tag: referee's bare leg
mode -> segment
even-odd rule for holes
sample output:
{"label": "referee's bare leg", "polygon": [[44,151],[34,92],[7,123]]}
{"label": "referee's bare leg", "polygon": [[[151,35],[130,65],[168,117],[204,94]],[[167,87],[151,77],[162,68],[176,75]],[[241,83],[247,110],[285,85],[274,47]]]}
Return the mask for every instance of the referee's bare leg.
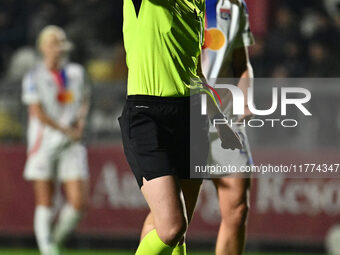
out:
{"label": "referee's bare leg", "polygon": [[[179,189],[180,187],[179,193],[182,202],[184,200],[185,208],[182,203],[182,208],[183,208],[182,212],[185,212],[184,216],[186,220],[186,224],[190,222],[192,218],[197,201],[200,189],[202,182],[202,180],[195,179],[191,180],[178,180]],[[151,231],[156,228],[158,233],[157,226],[160,224],[156,223],[160,220],[152,209],[146,218],[143,227],[141,235],[141,240]],[[181,236],[176,236],[176,243],[182,244],[184,241],[184,235],[186,231],[182,229]],[[175,222],[168,225],[175,224],[178,229],[181,221],[174,218]],[[167,209],[165,209],[160,215],[164,213],[168,214]],[[167,227],[171,227],[169,226],[164,226],[165,232]],[[165,219],[163,223],[168,222]],[[143,192],[143,186],[142,189]]]}

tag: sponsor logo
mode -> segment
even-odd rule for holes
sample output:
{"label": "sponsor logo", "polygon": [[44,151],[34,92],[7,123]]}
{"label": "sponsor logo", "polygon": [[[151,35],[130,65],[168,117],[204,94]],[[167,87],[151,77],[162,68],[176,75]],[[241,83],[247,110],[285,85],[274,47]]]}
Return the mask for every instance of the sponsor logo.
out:
{"label": "sponsor logo", "polygon": [[221,19],[228,20],[232,19],[231,18],[231,13],[230,9],[221,8],[220,11],[220,15]]}
{"label": "sponsor logo", "polygon": [[226,43],[226,38],[224,34],[220,29],[216,28],[205,29],[205,41],[203,47],[214,51],[217,51],[223,48],[223,47]]}

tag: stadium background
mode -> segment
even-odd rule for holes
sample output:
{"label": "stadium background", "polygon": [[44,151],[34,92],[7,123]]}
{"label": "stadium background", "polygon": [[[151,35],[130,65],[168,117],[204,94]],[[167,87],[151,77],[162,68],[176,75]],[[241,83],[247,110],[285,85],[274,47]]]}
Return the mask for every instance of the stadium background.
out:
{"label": "stadium background", "polygon": [[[22,180],[22,172],[25,160],[25,144],[26,110],[20,100],[22,75],[36,62],[35,39],[40,29],[49,24],[61,25],[75,45],[71,59],[84,65],[91,76],[93,83],[92,105],[86,135],[89,152],[91,179],[90,208],[80,227],[69,242],[69,247],[87,249],[133,249],[137,246],[138,234],[147,211],[145,203],[123,157],[117,118],[121,111],[125,96],[127,70],[125,64],[125,55],[122,43],[122,1],[96,0],[0,0],[0,247],[8,248],[34,247],[32,222],[33,216],[33,200],[31,186]],[[249,50],[256,77],[286,78],[291,77],[338,77],[340,68],[340,3],[336,0],[251,0],[247,0],[251,25],[257,43]],[[325,253],[325,240],[330,229],[340,221],[340,179],[292,179],[275,177],[255,180],[252,187],[247,250],[253,252],[267,251],[272,252]],[[340,154],[340,84],[327,85],[323,83],[313,88],[315,97],[310,106],[317,114],[299,132],[264,128],[249,133],[256,163],[336,163]],[[189,233],[189,247],[212,252],[219,222],[217,203],[212,185],[205,182],[198,209]],[[256,88],[256,102],[266,103],[268,90],[260,84]],[[4,251],[0,250],[0,254],[24,254],[24,252]],[[61,204],[60,197],[56,197],[56,203]]]}

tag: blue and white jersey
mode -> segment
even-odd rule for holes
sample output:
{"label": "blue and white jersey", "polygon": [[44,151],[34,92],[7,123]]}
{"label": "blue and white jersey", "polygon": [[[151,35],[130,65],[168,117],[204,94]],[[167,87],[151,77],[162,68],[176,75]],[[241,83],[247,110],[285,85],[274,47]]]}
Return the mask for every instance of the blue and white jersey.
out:
{"label": "blue and white jersey", "polygon": [[[214,31],[211,34],[215,36],[208,41],[214,41],[214,47],[209,48],[209,42],[205,50],[209,52],[208,64],[203,62],[203,69],[204,73],[208,79],[213,78],[234,77],[231,67],[233,51],[238,48],[251,46],[254,42],[254,39],[250,29],[249,20],[249,16],[247,6],[244,0],[206,0],[206,9],[207,25],[206,38],[209,38],[208,31]],[[216,36],[216,29],[224,34],[220,36]],[[223,42],[216,43],[216,40],[223,40]],[[215,47],[218,45],[218,49]]]}

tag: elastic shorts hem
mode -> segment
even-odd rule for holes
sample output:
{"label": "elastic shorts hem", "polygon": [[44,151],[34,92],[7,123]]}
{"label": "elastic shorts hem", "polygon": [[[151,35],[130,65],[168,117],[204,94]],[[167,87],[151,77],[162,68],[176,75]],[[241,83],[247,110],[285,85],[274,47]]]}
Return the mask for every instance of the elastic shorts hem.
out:
{"label": "elastic shorts hem", "polygon": [[151,180],[166,176],[173,176],[181,180],[181,179],[186,180],[190,179],[190,177],[188,176],[180,176],[176,173],[172,171],[168,171],[170,172],[160,172],[153,174],[147,174],[140,179],[142,180],[137,180],[140,189],[143,185],[143,179],[144,177],[147,181],[151,181]]}
{"label": "elastic shorts hem", "polygon": [[143,178],[144,178],[148,181],[150,181],[161,177],[168,176],[178,176],[172,171],[168,171],[164,172],[159,172],[151,174],[145,174],[145,176],[142,176],[142,178],[138,180],[137,181],[140,189],[143,185]]}

